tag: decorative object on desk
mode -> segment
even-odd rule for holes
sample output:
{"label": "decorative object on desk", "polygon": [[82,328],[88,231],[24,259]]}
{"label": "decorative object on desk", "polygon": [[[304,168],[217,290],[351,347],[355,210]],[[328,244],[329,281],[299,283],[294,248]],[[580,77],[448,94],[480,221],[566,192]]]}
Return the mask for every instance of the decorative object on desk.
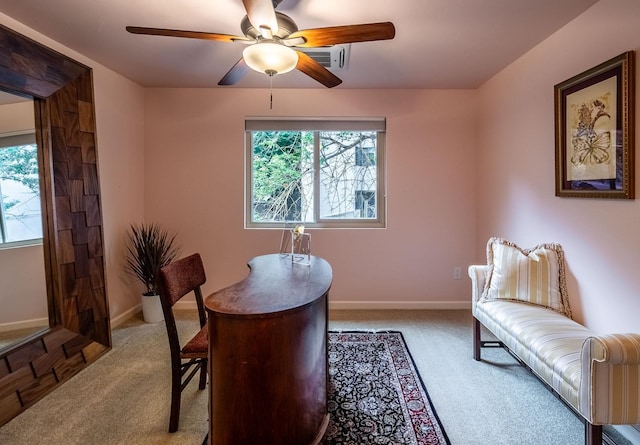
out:
{"label": "decorative object on desk", "polygon": [[162,321],[164,317],[159,295],[159,272],[162,267],[169,264],[179,254],[179,248],[174,245],[176,234],[171,234],[156,223],[143,224],[132,224],[128,232],[126,261],[125,270],[135,276],[144,284],[145,288],[141,298],[144,320],[151,323]]}
{"label": "decorative object on desk", "polygon": [[303,231],[305,227],[303,223],[292,226],[285,225],[282,235],[280,249],[280,255],[291,255],[291,261],[299,264],[310,265],[311,261],[311,247],[310,234]]}
{"label": "decorative object on desk", "polygon": [[555,98],[556,196],[568,197],[634,199],[634,169],[635,53],[629,51],[554,86]]}
{"label": "decorative object on desk", "polygon": [[329,369],[328,409],[331,417],[321,445],[329,445],[349,443],[360,444],[375,444],[379,443],[396,444],[439,445],[451,444],[432,405],[427,392],[414,364],[401,332],[330,332],[328,341]]}
{"label": "decorative object on desk", "polygon": [[295,225],[291,235],[292,239],[291,242],[292,248],[291,255],[292,261],[300,264],[309,265],[311,264],[310,256],[311,252],[310,239],[310,234],[304,232],[304,224]]}
{"label": "decorative object on desk", "polygon": [[290,223],[285,223],[282,234],[279,253],[283,256],[288,256],[291,252],[291,245],[292,233],[296,226]]}

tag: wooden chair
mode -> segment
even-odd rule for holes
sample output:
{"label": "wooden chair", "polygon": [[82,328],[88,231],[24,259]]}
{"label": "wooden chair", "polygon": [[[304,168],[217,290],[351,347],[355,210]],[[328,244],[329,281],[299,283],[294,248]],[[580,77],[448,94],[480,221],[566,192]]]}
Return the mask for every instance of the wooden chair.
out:
{"label": "wooden chair", "polygon": [[[200,255],[197,253],[176,261],[160,269],[160,297],[169,341],[172,373],[171,396],[171,409],[169,427],[169,432],[175,432],[178,428],[180,411],[181,393],[197,372],[200,369],[199,390],[205,389],[207,376],[208,343],[206,321],[206,315],[200,286],[204,284],[206,280],[203,264]],[[200,331],[182,347],[178,336],[173,309],[175,303],[193,291],[194,292],[199,314]]]}

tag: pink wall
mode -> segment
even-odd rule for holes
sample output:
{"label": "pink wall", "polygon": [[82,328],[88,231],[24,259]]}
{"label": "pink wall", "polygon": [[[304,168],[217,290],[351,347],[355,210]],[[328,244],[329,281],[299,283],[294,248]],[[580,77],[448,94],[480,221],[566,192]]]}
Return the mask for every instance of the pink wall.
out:
{"label": "pink wall", "polygon": [[[636,0],[601,0],[590,9],[497,75],[479,89],[478,160],[478,201],[476,255],[478,261],[485,262],[484,252],[486,240],[491,236],[503,236],[525,247],[542,242],[560,242],[566,253],[570,299],[575,319],[600,332],[640,332],[640,280],[639,267],[640,235],[637,224],[640,219],[640,202],[555,197],[554,180],[554,85],[626,51],[640,49],[640,34],[638,30],[640,3]],[[636,107],[635,133],[639,135],[640,110]],[[636,170],[640,173],[640,156],[636,156]]]}
{"label": "pink wall", "polygon": [[638,200],[628,202],[558,198],[554,197],[553,85],[625,51],[640,48],[636,19],[640,14],[640,3],[634,0],[603,0],[475,91],[425,90],[274,90],[274,111],[268,111],[268,90],[253,89],[145,89],[1,14],[0,22],[92,67],[94,74],[108,291],[112,317],[124,316],[138,304],[138,285],[122,272],[124,235],[131,221],[156,221],[178,231],[184,254],[197,250],[203,254],[210,277],[205,291],[211,291],[241,279],[246,273],[245,262],[252,256],[276,251],[281,234],[277,231],[243,229],[243,120],[246,115],[383,116],[387,118],[387,150],[388,228],[380,230],[313,230],[314,253],[327,258],[334,267],[335,277],[332,300],[345,306],[412,307],[468,307],[469,280],[452,280],[453,267],[484,261],[484,244],[490,235],[504,236],[525,246],[544,241],[562,242],[567,254],[571,302],[578,319],[600,331],[638,331],[640,275],[636,271],[640,234],[635,227],[640,211]]}
{"label": "pink wall", "polygon": [[139,305],[142,286],[137,280],[124,272],[125,239],[130,223],[144,221],[144,145],[144,89],[136,84],[104,68],[94,68],[94,76],[97,130],[98,138],[98,163],[101,183],[106,274],[111,319],[122,315]]}
{"label": "pink wall", "polygon": [[375,230],[313,230],[313,253],[327,258],[333,264],[335,277],[332,300],[345,306],[410,307],[469,307],[467,280],[453,280],[453,266],[465,268],[474,259],[475,233],[475,182],[476,92],[411,90],[389,91],[351,90],[274,90],[274,111],[268,110],[268,89],[144,89],[99,64],[1,14],[1,23],[93,68],[104,228],[107,287],[112,320],[125,317],[139,304],[140,285],[122,272],[125,234],[130,222],[155,221],[178,231],[184,254],[197,250],[203,254],[209,275],[206,291],[212,291],[243,278],[247,274],[246,261],[253,256],[277,251],[281,232],[270,230],[247,230],[243,229],[244,151],[243,125],[245,116],[273,115],[292,116],[385,116],[387,120],[387,155],[388,229]]}
{"label": "pink wall", "polygon": [[331,303],[345,307],[469,307],[469,283],[465,280],[453,280],[453,269],[456,264],[465,270],[475,256],[476,95],[475,91],[377,90],[274,89],[274,110],[268,110],[269,93],[266,89],[150,89],[146,90],[145,129],[145,219],[156,221],[178,232],[183,254],[200,251],[208,274],[207,292],[229,285],[247,275],[246,261],[256,255],[277,252],[281,234],[280,230],[244,230],[244,116],[383,116],[387,118],[387,183],[388,225],[386,229],[352,230],[311,230],[313,254],[326,258],[335,269]]}

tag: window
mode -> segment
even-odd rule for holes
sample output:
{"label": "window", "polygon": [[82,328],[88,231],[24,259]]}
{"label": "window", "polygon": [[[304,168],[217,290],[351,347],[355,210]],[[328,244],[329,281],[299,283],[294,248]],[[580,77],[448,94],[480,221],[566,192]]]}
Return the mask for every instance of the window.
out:
{"label": "window", "polygon": [[384,186],[384,146],[385,124],[384,119],[358,120],[319,120],[310,119],[288,120],[255,118],[245,120],[246,137],[247,167],[246,226],[250,228],[265,227],[282,228],[285,223],[303,223],[308,227],[385,227]]}
{"label": "window", "polygon": [[10,244],[24,244],[42,238],[42,224],[37,152],[34,133],[0,137],[0,247]]}

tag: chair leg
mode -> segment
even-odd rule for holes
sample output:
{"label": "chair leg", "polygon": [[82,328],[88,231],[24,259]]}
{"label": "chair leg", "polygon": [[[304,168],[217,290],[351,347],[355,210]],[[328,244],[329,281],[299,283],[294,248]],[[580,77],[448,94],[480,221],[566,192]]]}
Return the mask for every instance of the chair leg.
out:
{"label": "chair leg", "polygon": [[200,374],[199,385],[199,389],[202,390],[206,388],[207,372],[207,368],[208,364],[206,359],[203,359],[200,363]]}
{"label": "chair leg", "polygon": [[171,397],[171,406],[170,415],[169,432],[173,433],[177,431],[179,423],[180,410],[181,396],[181,376],[180,367],[179,363],[176,369],[176,366],[172,366],[172,374]]}
{"label": "chair leg", "polygon": [[585,424],[585,445],[602,445],[602,425],[594,425],[587,421]]}
{"label": "chair leg", "polygon": [[479,321],[473,316],[473,356],[476,361],[481,361],[481,325]]}

